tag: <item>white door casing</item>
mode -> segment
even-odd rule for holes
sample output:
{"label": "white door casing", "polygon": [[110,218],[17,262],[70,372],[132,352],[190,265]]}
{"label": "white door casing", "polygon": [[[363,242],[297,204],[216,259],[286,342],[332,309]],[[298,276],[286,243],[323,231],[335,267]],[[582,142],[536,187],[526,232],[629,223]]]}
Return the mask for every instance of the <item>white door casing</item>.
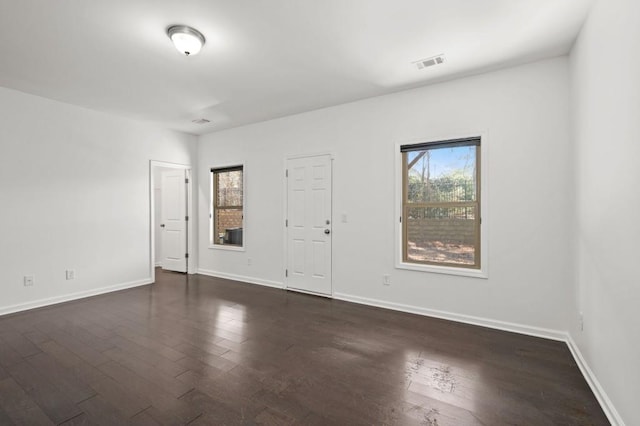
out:
{"label": "white door casing", "polygon": [[287,160],[287,171],[286,244],[287,250],[286,263],[286,288],[330,296],[332,292],[332,163],[330,155],[318,155]]}
{"label": "white door casing", "polygon": [[186,206],[186,171],[182,169],[162,171],[161,225],[162,229],[162,269],[167,270],[181,272],[187,272],[187,260],[186,255],[187,251]]}

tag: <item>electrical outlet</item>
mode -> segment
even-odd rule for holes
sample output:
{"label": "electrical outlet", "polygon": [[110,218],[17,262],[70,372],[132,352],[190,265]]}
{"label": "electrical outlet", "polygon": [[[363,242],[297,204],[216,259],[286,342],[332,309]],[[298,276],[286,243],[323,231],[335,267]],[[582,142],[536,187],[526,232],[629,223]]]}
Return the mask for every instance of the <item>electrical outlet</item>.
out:
{"label": "electrical outlet", "polygon": [[392,285],[391,284],[391,276],[389,274],[385,274],[384,276],[383,274],[383,285],[388,286]]}
{"label": "electrical outlet", "polygon": [[75,278],[75,270],[71,269],[67,270],[66,271],[66,280],[74,280]]}
{"label": "electrical outlet", "polygon": [[342,223],[347,223],[348,221],[347,213],[342,213],[341,215],[341,219]]}
{"label": "electrical outlet", "polygon": [[252,265],[252,260],[251,258],[247,258],[247,265],[250,266]]}
{"label": "electrical outlet", "polygon": [[580,331],[584,331],[584,317],[582,312],[580,312],[579,315],[579,321]]}
{"label": "electrical outlet", "polygon": [[34,284],[34,276],[24,276],[24,280],[23,282],[24,286],[33,286]]}

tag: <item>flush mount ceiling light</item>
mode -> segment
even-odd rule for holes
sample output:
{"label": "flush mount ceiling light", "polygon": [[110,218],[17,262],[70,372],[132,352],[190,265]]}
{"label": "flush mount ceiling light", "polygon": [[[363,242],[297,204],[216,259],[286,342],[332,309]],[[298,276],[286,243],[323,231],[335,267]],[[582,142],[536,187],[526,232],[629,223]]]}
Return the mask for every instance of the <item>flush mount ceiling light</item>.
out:
{"label": "flush mount ceiling light", "polygon": [[201,49],[205,42],[205,37],[200,32],[193,28],[182,25],[175,25],[167,28],[167,33],[178,51],[186,56],[192,56],[197,54]]}

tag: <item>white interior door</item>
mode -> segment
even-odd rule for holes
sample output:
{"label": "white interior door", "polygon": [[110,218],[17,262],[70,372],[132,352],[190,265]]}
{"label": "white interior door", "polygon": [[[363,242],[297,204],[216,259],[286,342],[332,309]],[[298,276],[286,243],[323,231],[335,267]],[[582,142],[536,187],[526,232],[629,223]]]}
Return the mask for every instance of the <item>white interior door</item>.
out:
{"label": "white interior door", "polygon": [[187,231],[186,227],[187,223],[186,216],[186,171],[182,169],[162,171],[162,187],[161,210],[162,244],[162,269],[181,272],[187,272]]}
{"label": "white interior door", "polygon": [[332,223],[332,178],[331,159],[329,155],[287,159],[287,238],[287,255],[286,278],[287,288],[301,290],[326,295],[332,295],[332,243]]}

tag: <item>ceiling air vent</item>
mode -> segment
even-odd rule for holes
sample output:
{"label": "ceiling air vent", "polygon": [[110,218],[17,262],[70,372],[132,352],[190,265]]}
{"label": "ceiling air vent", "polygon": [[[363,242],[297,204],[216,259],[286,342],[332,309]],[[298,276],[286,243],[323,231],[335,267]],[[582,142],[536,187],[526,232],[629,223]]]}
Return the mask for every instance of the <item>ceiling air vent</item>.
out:
{"label": "ceiling air vent", "polygon": [[440,54],[432,57],[413,62],[417,67],[420,70],[425,68],[444,63],[445,59],[444,55]]}
{"label": "ceiling air vent", "polygon": [[192,120],[193,123],[198,124],[205,124],[210,122],[210,120],[203,118],[198,118],[200,119],[196,119]]}

